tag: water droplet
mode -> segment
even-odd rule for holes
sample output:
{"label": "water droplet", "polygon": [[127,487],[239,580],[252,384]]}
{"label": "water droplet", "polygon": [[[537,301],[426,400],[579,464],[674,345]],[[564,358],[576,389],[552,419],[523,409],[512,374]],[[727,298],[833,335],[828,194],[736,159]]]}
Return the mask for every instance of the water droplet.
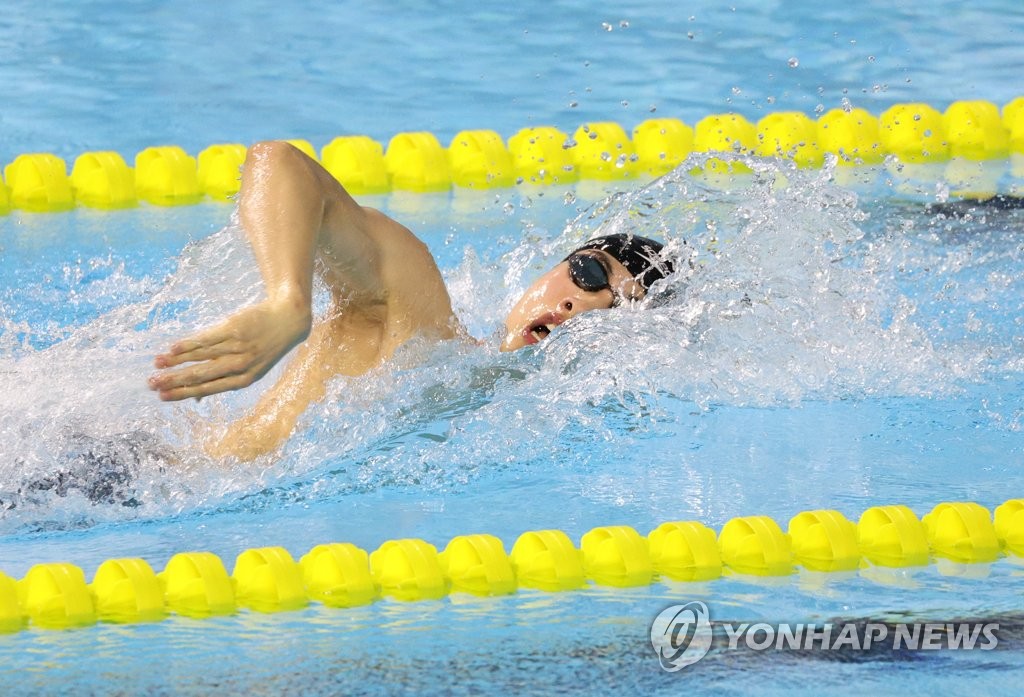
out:
{"label": "water droplet", "polygon": [[921,119],[921,115],[919,114],[914,114],[913,116],[913,120],[916,121],[920,121]]}
{"label": "water droplet", "polygon": [[607,161],[605,162],[611,161],[612,157],[611,154],[605,151],[600,154],[600,158],[604,161]]}
{"label": "water droplet", "polygon": [[736,95],[740,95],[742,90],[738,87],[733,86],[731,89],[732,94]]}
{"label": "water droplet", "polygon": [[570,136],[562,145],[563,149],[569,149],[574,147],[577,145],[577,141],[573,140]]}
{"label": "water droplet", "polygon": [[687,38],[691,40],[694,39],[695,34],[691,31],[688,31],[687,34]]}
{"label": "water droplet", "polygon": [[569,108],[575,108],[578,106],[578,102],[576,101],[572,101],[568,104]]}
{"label": "water droplet", "polygon": [[777,99],[773,96],[769,96],[766,98],[766,102],[770,105],[775,104],[776,100]]}
{"label": "water droplet", "polygon": [[620,102],[621,106],[625,108],[629,106],[629,104],[628,100],[623,100]]}
{"label": "water droplet", "polygon": [[869,55],[867,60],[870,62],[875,62],[875,60],[876,60],[874,55]]}
{"label": "water droplet", "polygon": [[923,136],[927,138],[927,137],[931,137],[933,133],[931,129],[927,129],[923,132]]}
{"label": "water droplet", "polygon": [[657,106],[653,104],[651,104],[648,109],[650,113],[652,113],[656,112],[657,108]]}
{"label": "water droplet", "polygon": [[620,28],[629,28],[630,24],[628,20],[621,20],[619,23]]}
{"label": "water droplet", "polygon": [[688,18],[690,22],[692,22],[696,20],[696,17],[692,15]]}
{"label": "water droplet", "polygon": [[814,111],[815,113],[820,115],[821,114],[825,111],[825,108],[823,104],[819,104],[815,107]]}
{"label": "water droplet", "polygon": [[515,207],[511,202],[506,202],[502,208],[506,215],[511,215],[514,213]]}
{"label": "water droplet", "polygon": [[591,65],[590,61],[585,61],[584,63],[584,67],[588,67]]}
{"label": "water droplet", "polygon": [[610,23],[604,22],[603,22],[601,26],[605,31],[609,32],[613,31],[613,27]]}
{"label": "water droplet", "polygon": [[795,68],[799,66],[799,60],[795,57],[791,57],[787,62],[788,66],[791,68]]}
{"label": "water droplet", "polygon": [[563,201],[564,205],[571,205],[576,202],[576,196],[573,191],[569,191],[564,194]]}
{"label": "water droplet", "polygon": [[588,134],[588,138],[592,140],[596,140],[598,137],[598,133],[596,132],[589,132]]}

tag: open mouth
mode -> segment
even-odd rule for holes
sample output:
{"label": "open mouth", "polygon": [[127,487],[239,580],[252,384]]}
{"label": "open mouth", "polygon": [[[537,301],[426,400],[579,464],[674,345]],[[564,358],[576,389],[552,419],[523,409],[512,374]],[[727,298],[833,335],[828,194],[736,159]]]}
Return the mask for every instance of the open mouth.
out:
{"label": "open mouth", "polygon": [[528,344],[534,344],[544,339],[563,321],[561,317],[554,313],[547,313],[525,328],[523,332],[523,337]]}
{"label": "open mouth", "polygon": [[527,332],[529,337],[533,340],[531,343],[535,343],[547,337],[550,333],[553,327],[545,324],[540,324],[528,328]]}

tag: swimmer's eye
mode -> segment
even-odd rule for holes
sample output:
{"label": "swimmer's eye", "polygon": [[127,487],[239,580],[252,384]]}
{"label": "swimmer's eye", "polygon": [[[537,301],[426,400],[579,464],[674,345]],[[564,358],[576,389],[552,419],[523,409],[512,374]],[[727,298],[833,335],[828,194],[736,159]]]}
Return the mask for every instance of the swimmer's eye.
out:
{"label": "swimmer's eye", "polygon": [[564,304],[566,312],[571,312],[573,308],[573,306],[572,302],[568,301],[567,300]]}

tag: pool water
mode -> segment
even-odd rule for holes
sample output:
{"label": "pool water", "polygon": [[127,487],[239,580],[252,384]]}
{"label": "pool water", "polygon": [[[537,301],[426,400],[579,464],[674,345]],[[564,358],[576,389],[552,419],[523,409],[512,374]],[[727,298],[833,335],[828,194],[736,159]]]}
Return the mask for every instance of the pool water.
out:
{"label": "pool water", "polygon": [[[721,183],[681,170],[655,182],[366,197],[420,234],[437,258],[461,319],[482,344],[409,345],[387,368],[335,383],[280,452],[241,468],[212,463],[190,446],[193,429],[240,414],[258,393],[251,390],[183,405],[159,404],[145,388],[151,357],[172,339],[260,296],[260,280],[227,204],[0,217],[0,502],[0,570],[19,579],[34,563],[67,560],[91,573],[105,558],[141,556],[159,570],[175,552],[204,548],[230,563],[245,548],[281,544],[297,557],[323,541],[349,541],[371,551],[390,538],[420,537],[441,548],[454,535],[488,531],[510,546],[523,531],[557,527],[575,540],[595,525],[630,524],[643,534],[665,520],[697,519],[716,529],[737,515],[767,514],[783,524],[803,509],[836,508],[854,520],[869,506],[901,502],[921,515],[943,500],[968,500],[992,507],[1022,494],[1024,363],[1022,210],[944,205],[941,185],[906,194],[882,168],[858,186],[838,186],[831,170],[798,171],[780,162],[748,161],[756,173]],[[0,43],[20,49],[4,82],[37,86],[0,111],[5,162],[21,151],[51,150],[69,159],[88,149],[134,150],[173,141],[194,153],[212,142],[298,136],[323,144],[339,133],[362,132],[382,140],[399,131],[427,127],[445,141],[461,128],[492,128],[507,136],[527,124],[552,123],[568,131],[590,118],[634,124],[653,113],[694,120],[730,108],[749,114],[839,107],[845,98],[876,113],[893,102],[1015,98],[1022,13],[1012,2],[909,11],[865,4],[823,17],[800,5],[673,8],[650,2],[626,12],[609,5],[479,8],[325,4],[304,14],[257,2],[192,13],[153,2],[146,13],[101,2],[39,8],[15,3]],[[799,574],[779,580],[727,577],[713,582],[477,598],[455,594],[442,601],[264,614],[0,635],[0,665],[9,694],[204,694],[218,689],[259,694],[591,692],[602,682],[619,693],[935,692],[955,685],[1004,692],[1021,678],[1021,565],[1009,556],[988,565],[937,565],[889,574]],[[664,674],[649,643],[650,622],[666,605],[702,599],[718,621],[997,618],[1003,628],[999,650],[853,656],[719,650],[679,674]],[[649,306],[580,317],[534,348],[509,355],[496,350],[503,315],[533,278],[597,229],[654,235],[694,262],[655,292]],[[82,490],[31,486],[75,464],[77,454],[127,439],[147,444],[134,478],[95,502]]]}

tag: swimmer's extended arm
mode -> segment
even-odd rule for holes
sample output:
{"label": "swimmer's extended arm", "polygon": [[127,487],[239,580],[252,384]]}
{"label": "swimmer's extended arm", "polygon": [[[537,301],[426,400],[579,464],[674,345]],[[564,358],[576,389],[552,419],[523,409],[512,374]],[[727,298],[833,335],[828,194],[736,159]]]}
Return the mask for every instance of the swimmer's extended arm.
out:
{"label": "swimmer's extended arm", "polygon": [[[266,142],[250,147],[243,173],[238,213],[259,265],[268,296],[265,301],[235,313],[219,325],[173,344],[168,352],[156,356],[155,366],[163,371],[150,378],[149,385],[165,400],[178,400],[247,387],[261,377],[290,350],[309,336],[298,357],[248,418],[262,421],[274,414],[287,421],[287,432],[310,402],[323,396],[325,380],[340,372],[358,374],[376,365],[404,340],[421,331],[449,337],[454,329],[450,301],[437,267],[425,246],[408,230],[385,215],[357,204],[327,171],[293,147],[282,142]],[[323,276],[335,295],[336,310],[326,322],[311,331],[311,300],[313,275],[317,260],[322,264]]]}

